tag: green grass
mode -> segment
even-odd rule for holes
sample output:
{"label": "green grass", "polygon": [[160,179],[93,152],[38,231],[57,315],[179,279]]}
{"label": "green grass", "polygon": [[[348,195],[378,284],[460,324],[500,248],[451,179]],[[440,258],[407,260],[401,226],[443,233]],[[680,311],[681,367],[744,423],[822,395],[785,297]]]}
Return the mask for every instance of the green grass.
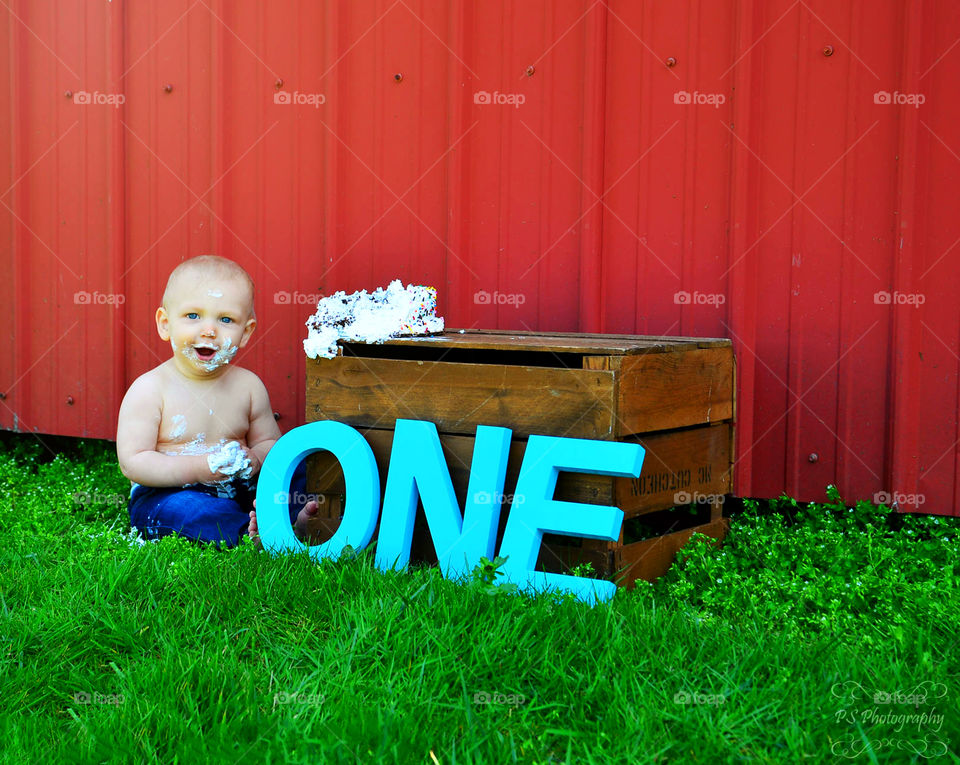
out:
{"label": "green grass", "polygon": [[[129,537],[124,500],[128,490],[109,444],[81,441],[53,460],[31,437],[4,437],[0,457],[0,762],[434,762],[446,763],[579,762],[958,762],[960,680],[957,636],[960,632],[960,523],[954,519],[894,515],[868,505],[803,507],[785,499],[738,514],[725,547],[696,543],[666,577],[594,608],[561,598],[491,594],[480,578],[468,586],[445,581],[431,568],[383,575],[374,568],[369,554],[316,566],[303,555],[276,559],[245,546],[221,553],[172,538],[141,545]],[[924,720],[877,719],[890,714],[928,714]],[[878,703],[873,694],[890,694],[897,704]]]}

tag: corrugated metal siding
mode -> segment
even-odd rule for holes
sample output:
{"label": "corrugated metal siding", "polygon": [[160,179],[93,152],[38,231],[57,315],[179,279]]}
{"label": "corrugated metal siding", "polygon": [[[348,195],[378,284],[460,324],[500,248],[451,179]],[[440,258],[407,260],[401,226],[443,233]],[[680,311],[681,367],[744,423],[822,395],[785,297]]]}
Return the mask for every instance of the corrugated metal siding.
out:
{"label": "corrugated metal siding", "polygon": [[[956,205],[960,164],[960,107],[953,91],[960,75],[960,9],[947,2],[800,2],[556,3],[298,2],[36,3],[14,0],[0,14],[0,33],[6,42],[0,96],[9,109],[0,129],[8,160],[0,169],[1,319],[7,338],[0,348],[0,427],[111,438],[125,386],[167,356],[152,321],[168,271],[183,257],[214,251],[240,261],[257,281],[259,328],[242,361],[264,378],[285,428],[302,421],[305,360],[300,347],[309,294],[376,286],[392,278],[437,285],[449,325],[733,337],[737,351],[739,388],[737,490],[740,495],[820,498],[832,482],[850,499],[885,491],[925,495],[924,510],[957,513],[960,235]],[[123,107],[79,105],[67,92],[123,93]],[[276,104],[277,83],[283,91],[324,95],[322,106]],[[877,91],[923,94],[921,107],[874,103]],[[924,305],[878,305],[879,291],[923,295]],[[522,106],[474,103],[477,91],[521,95]],[[74,302],[78,291],[125,296],[124,305]],[[721,105],[675,103],[679,91],[724,96]],[[516,300],[478,303],[479,291]]]}

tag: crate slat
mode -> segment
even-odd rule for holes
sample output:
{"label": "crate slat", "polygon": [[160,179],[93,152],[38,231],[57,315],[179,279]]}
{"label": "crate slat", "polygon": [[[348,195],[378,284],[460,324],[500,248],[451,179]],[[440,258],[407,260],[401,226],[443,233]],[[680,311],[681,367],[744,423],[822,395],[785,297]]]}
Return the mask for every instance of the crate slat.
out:
{"label": "crate slat", "polygon": [[628,584],[632,584],[637,578],[652,581],[665,573],[672,564],[678,551],[686,544],[694,533],[700,533],[719,541],[725,537],[729,527],[728,520],[722,518],[716,521],[651,539],[624,545],[615,550],[613,556],[613,565],[614,573]]}
{"label": "crate slat", "polygon": [[732,419],[733,383],[732,365],[733,357],[731,348],[709,348],[659,354],[643,354],[626,358],[622,361],[619,378],[617,437],[646,432],[665,430]]}
{"label": "crate slat", "polygon": [[509,423],[516,435],[536,434],[610,440],[613,436],[615,373],[589,370],[345,357],[330,360],[324,367],[325,374],[316,371],[306,389],[308,420],[333,419],[358,427],[392,427],[396,418],[433,421],[441,433],[474,434],[477,425]]}
{"label": "crate slat", "polygon": [[406,346],[429,345],[443,347],[466,347],[477,349],[559,352],[574,352],[614,354],[657,353],[700,347],[726,347],[731,345],[731,340],[719,338],[694,338],[601,334],[563,333],[518,333],[507,330],[467,330],[462,333],[455,329],[448,329],[444,333],[430,336],[391,339],[385,344]]}

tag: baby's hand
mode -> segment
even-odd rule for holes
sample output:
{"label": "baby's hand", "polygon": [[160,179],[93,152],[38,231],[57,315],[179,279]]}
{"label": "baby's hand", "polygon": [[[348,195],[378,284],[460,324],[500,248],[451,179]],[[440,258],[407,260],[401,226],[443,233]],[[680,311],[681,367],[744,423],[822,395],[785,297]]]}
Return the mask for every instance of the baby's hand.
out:
{"label": "baby's hand", "polygon": [[207,463],[214,482],[227,481],[235,478],[248,479],[253,473],[253,460],[257,461],[257,469],[259,469],[259,461],[249,449],[236,441],[230,441],[217,451],[207,455]]}
{"label": "baby's hand", "polygon": [[222,483],[226,483],[230,481],[234,478],[233,474],[224,473],[220,470],[210,470],[208,466],[206,477],[200,482],[206,485],[214,485]]}

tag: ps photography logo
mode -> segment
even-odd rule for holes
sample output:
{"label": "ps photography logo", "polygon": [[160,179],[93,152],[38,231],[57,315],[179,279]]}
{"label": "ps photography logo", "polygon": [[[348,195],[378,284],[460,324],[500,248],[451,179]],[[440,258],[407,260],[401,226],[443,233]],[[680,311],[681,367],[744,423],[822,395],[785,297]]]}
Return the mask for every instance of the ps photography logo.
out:
{"label": "ps photography logo", "polygon": [[274,303],[278,305],[315,305],[320,301],[320,296],[316,294],[303,293],[298,291],[292,293],[285,291],[279,291],[274,293]]}
{"label": "ps photography logo", "polygon": [[113,305],[116,307],[125,303],[125,295],[120,293],[102,293],[96,290],[92,293],[85,291],[79,291],[74,293],[74,303],[78,305]]}
{"label": "ps photography logo", "polygon": [[926,296],[922,293],[904,293],[897,291],[891,292],[883,291],[874,292],[874,303],[878,305],[911,305],[917,308],[926,302]]}
{"label": "ps photography logo", "polygon": [[484,290],[480,290],[474,294],[474,303],[477,305],[510,305],[519,307],[526,302],[526,298],[524,294],[520,293],[502,293],[496,290],[492,294]]}
{"label": "ps photography logo", "polygon": [[701,93],[695,90],[692,94],[687,91],[677,91],[673,97],[673,103],[681,105],[711,105],[718,109],[726,100],[726,96],[721,93]]}
{"label": "ps photography logo", "polygon": [[310,105],[319,110],[319,106],[325,103],[325,95],[317,93],[301,93],[298,91],[290,92],[281,90],[273,95],[274,104],[285,105]]}
{"label": "ps photography logo", "polygon": [[73,96],[73,102],[78,105],[109,105],[118,108],[125,102],[125,95],[121,93],[101,93],[95,90],[92,94],[87,91],[78,91]]}
{"label": "ps photography logo", "polygon": [[874,103],[882,105],[911,105],[917,108],[925,102],[926,98],[924,94],[914,93],[901,93],[897,91],[891,93],[887,91],[879,91],[874,94]]}
{"label": "ps photography logo", "polygon": [[945,684],[931,681],[923,681],[911,689],[903,690],[870,689],[853,680],[834,684],[830,694],[841,702],[833,714],[835,724],[840,725],[845,732],[837,737],[831,748],[831,753],[852,759],[859,757],[869,748],[874,751],[909,751],[920,755],[926,760],[946,755],[949,750],[947,743],[941,738],[945,714],[938,709],[938,705],[947,705],[947,688]]}
{"label": "ps photography logo", "polygon": [[484,90],[474,92],[473,100],[476,105],[488,105],[492,104],[503,105],[513,105],[516,109],[525,103],[526,98],[524,94],[510,93],[501,93],[497,90],[492,93]]}
{"label": "ps photography logo", "polygon": [[703,293],[696,291],[692,293],[685,291],[679,291],[674,294],[674,303],[680,305],[710,305],[717,306],[725,304],[726,300],[726,296],[721,293]]}

